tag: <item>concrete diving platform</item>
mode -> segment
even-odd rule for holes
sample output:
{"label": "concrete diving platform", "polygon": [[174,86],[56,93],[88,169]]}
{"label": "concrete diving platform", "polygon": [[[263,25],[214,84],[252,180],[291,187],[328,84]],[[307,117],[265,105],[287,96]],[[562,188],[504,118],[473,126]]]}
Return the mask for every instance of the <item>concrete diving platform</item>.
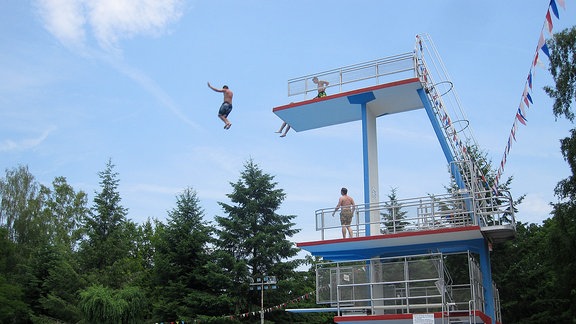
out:
{"label": "concrete diving platform", "polygon": [[[273,108],[273,112],[296,131],[303,131],[355,121],[362,120],[362,112],[361,105],[366,103],[370,115],[376,117],[423,108],[423,104],[417,90],[422,89],[422,84],[417,72],[417,56],[413,53],[402,54],[349,66],[293,79],[288,81],[288,96],[294,99],[292,103]],[[308,99],[309,94],[316,94],[321,90],[325,90],[327,96]],[[321,81],[322,85],[317,82],[316,78]]]}
{"label": "concrete diving platform", "polygon": [[272,111],[296,131],[304,131],[333,125],[362,120],[362,111],[360,105],[363,101],[367,102],[367,109],[376,117],[418,109],[425,108],[416,90],[422,89],[422,84],[418,78],[409,78],[388,83],[345,92],[288,104],[283,106],[275,107]]}

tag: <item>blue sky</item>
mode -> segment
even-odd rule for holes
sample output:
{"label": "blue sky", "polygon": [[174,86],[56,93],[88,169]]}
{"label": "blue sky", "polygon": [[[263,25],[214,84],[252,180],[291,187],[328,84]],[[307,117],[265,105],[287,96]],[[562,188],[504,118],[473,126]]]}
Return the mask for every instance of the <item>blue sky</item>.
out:
{"label": "blue sky", "polygon": [[[111,158],[120,179],[119,190],[130,219],[141,223],[149,217],[163,220],[175,204],[176,196],[187,187],[195,189],[208,220],[223,213],[217,202],[225,202],[247,159],[253,159],[264,171],[272,175],[287,195],[279,213],[297,215],[295,222],[302,231],[293,239],[298,242],[320,239],[314,228],[314,210],[336,205],[340,188],[345,185],[358,204],[363,202],[361,124],[357,122],[298,133],[291,131],[285,139],[277,136],[281,120],[272,113],[272,108],[294,101],[287,96],[287,79],[411,51],[417,34],[426,32],[432,38],[452,79],[478,143],[497,166],[501,160],[545,19],[548,1],[423,1],[336,0],[327,2],[289,1],[70,0],[0,1],[0,168],[5,169],[27,164],[38,181],[48,186],[55,177],[63,175],[76,190],[85,190],[92,200],[99,187],[98,174]],[[556,183],[570,174],[560,153],[558,140],[566,136],[572,125],[564,120],[555,121],[551,111],[551,102],[540,88],[552,82],[546,68],[538,68],[534,77],[533,105],[527,113],[528,126],[520,125],[502,177],[514,176],[512,196],[526,195],[516,219],[537,224],[548,217]],[[424,111],[420,110],[379,118],[380,198],[396,187],[399,198],[425,196],[429,193],[444,193],[449,180],[446,162]],[[217,87],[227,83],[235,93],[230,130],[226,131],[216,114],[223,97],[207,88],[207,80]],[[560,9],[560,20],[554,20],[554,32],[576,24],[574,4],[566,0],[566,10]]]}

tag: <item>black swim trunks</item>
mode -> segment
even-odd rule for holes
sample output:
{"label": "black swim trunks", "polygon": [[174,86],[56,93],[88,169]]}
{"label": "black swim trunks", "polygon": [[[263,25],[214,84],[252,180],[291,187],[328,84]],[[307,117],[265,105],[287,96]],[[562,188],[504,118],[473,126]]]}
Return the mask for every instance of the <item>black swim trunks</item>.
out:
{"label": "black swim trunks", "polygon": [[219,115],[223,116],[228,117],[229,114],[232,110],[232,104],[231,104],[227,102],[223,102],[219,110]]}
{"label": "black swim trunks", "polygon": [[319,98],[326,97],[327,95],[325,91],[321,91],[319,92],[318,93],[317,98]]}

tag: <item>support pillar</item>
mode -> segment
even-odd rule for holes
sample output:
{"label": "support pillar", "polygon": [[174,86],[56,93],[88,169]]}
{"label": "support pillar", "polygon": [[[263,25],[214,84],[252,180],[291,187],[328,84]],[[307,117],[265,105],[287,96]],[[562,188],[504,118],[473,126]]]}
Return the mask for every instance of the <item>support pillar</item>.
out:
{"label": "support pillar", "polygon": [[[367,92],[361,94],[349,96],[348,99],[351,104],[358,104],[361,106],[362,124],[363,157],[364,179],[364,202],[366,207],[379,203],[378,158],[376,116],[368,108],[366,104],[375,99],[373,92]],[[370,208],[366,208],[365,214],[365,236],[379,235],[380,224],[379,226],[380,216],[378,212],[370,212]]]}

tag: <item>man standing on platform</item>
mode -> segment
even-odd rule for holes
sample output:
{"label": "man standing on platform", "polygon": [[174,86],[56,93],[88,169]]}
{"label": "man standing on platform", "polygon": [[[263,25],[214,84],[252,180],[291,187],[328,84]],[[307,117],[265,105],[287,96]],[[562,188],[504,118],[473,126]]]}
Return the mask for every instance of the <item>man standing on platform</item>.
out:
{"label": "man standing on platform", "polygon": [[320,80],[316,77],[315,76],[312,80],[317,86],[318,93],[317,98],[319,98],[326,97],[327,95],[325,91],[327,86],[329,85],[329,82],[321,80]]}
{"label": "man standing on platform", "polygon": [[346,238],[346,232],[347,230],[350,238],[354,236],[350,225],[352,220],[355,207],[355,203],[352,197],[347,195],[347,188],[341,188],[341,196],[339,200],[338,204],[332,214],[333,217],[339,208],[341,209],[340,217],[340,221],[342,226],[342,234],[343,238]]}
{"label": "man standing on platform", "polygon": [[227,118],[229,114],[232,110],[232,104],[233,92],[229,89],[227,85],[224,85],[222,89],[218,89],[214,87],[208,82],[208,87],[214,91],[223,93],[224,101],[219,109],[218,116],[225,124],[224,129],[229,129],[232,125]]}

